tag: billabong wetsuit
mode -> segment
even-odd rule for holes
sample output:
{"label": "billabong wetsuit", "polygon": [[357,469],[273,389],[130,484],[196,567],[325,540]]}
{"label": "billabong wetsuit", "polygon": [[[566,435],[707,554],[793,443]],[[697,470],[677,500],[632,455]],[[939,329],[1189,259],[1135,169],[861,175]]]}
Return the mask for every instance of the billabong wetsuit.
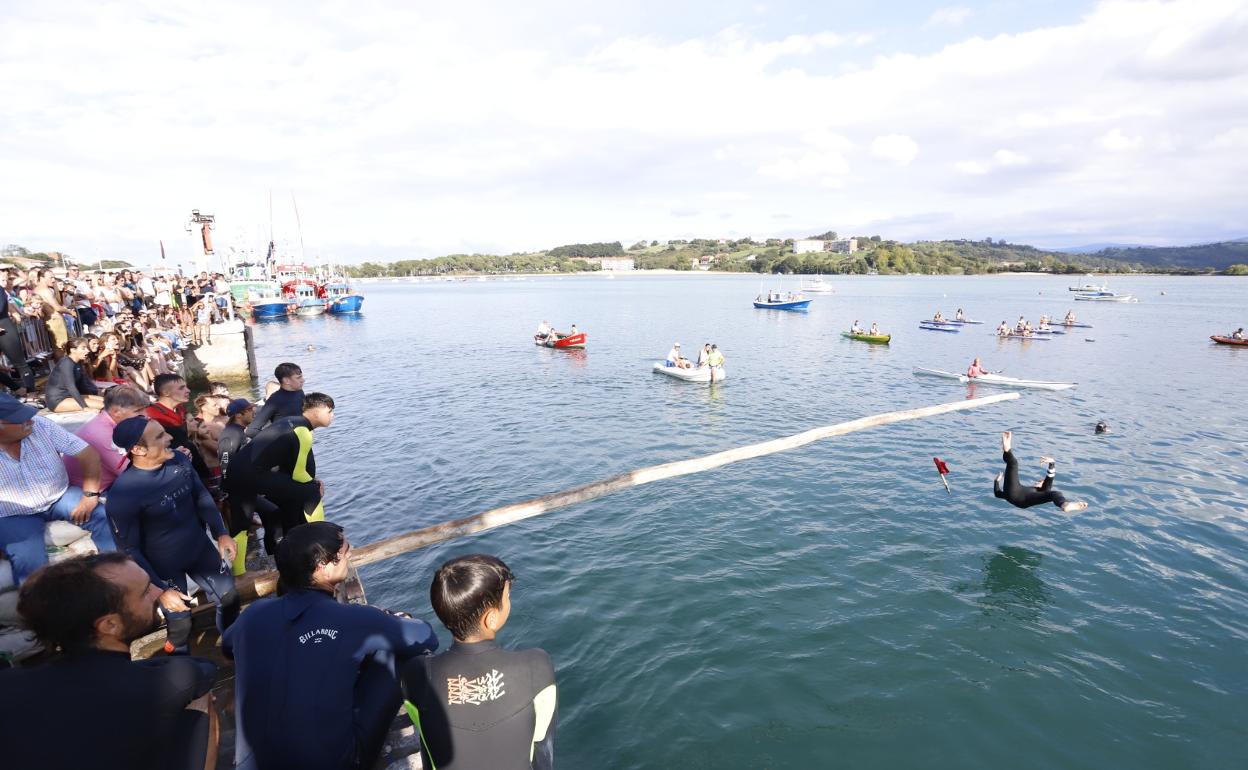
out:
{"label": "billabong wetsuit", "polygon": [[1002,483],[1002,477],[998,476],[994,483],[994,496],[1003,499],[1020,508],[1026,508],[1049,502],[1060,508],[1066,504],[1066,499],[1060,491],[1053,490],[1052,486],[1055,476],[1055,464],[1049,463],[1046,477],[1039,489],[1024,487],[1018,482],[1018,464],[1011,451],[1007,451],[1002,454],[1007,467],[1004,476],[1004,487]]}
{"label": "billabong wetsuit", "polygon": [[415,659],[403,670],[403,683],[408,711],[421,736],[423,766],[437,770],[488,768],[492,770],[548,770],[553,767],[553,749],[557,724],[557,699],[553,667],[548,654],[538,648],[514,652],[501,648],[494,640],[466,643],[456,640],[448,651],[435,657]]}
{"label": "billabong wetsuit", "polygon": [[187,704],[211,690],[217,666],[201,658],[177,656],[131,661],[129,653],[93,649],[64,655],[48,663],[0,672],[0,740],[5,768],[39,768],[43,770],[150,770],[180,768],[203,770],[208,740],[208,713],[186,709]]}
{"label": "billabong wetsuit", "polygon": [[245,432],[247,438],[254,438],[273,421],[285,417],[301,416],[303,409],[304,393],[302,389],[295,391],[290,391],[283,389],[279,389],[266,399]]}
{"label": "billabong wetsuit", "polygon": [[[131,465],[120,475],[109,490],[107,512],[116,533],[117,546],[142,566],[156,585],[187,591],[187,574],[206,592],[216,605],[218,629],[223,632],[239,615],[239,601],[231,569],[224,567],[216,543],[205,536],[205,526],[211,531],[214,540],[227,533],[219,511],[206,488],[195,473],[189,460],[175,451],[173,457],[156,470],[143,470]],[[169,641],[177,651],[186,651],[189,641],[191,612],[166,612]]]}
{"label": "billabong wetsuit", "polygon": [[338,770],[373,767],[401,700],[397,673],[411,658],[437,649],[437,638],[425,621],[398,618],[374,607],[337,603],[330,593],[312,589],[297,589],[280,598],[257,600],[223,638],[223,653],[235,660],[236,767],[240,770]]}

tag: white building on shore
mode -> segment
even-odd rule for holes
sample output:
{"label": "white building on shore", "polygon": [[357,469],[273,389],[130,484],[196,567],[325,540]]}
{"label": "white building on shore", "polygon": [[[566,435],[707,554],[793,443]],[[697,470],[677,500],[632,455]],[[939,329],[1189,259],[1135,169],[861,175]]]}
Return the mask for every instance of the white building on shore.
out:
{"label": "white building on shore", "polygon": [[793,254],[828,252],[851,254],[858,250],[857,239],[853,238],[829,240],[806,239],[793,241]]}

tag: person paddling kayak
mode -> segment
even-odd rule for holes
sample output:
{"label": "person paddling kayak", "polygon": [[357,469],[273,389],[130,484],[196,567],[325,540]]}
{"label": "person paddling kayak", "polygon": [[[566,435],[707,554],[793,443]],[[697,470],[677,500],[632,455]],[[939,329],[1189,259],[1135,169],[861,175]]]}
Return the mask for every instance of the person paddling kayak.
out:
{"label": "person paddling kayak", "polygon": [[975,378],[990,373],[982,367],[980,358],[976,357],[966,372],[966,376],[969,378]]}
{"label": "person paddling kayak", "polygon": [[1048,465],[1047,476],[1032,489],[1025,488],[1018,482],[1018,464],[1012,453],[1012,433],[1008,431],[1002,433],[1003,460],[1006,464],[1006,470],[994,479],[994,496],[1006,500],[1016,507],[1024,509],[1050,501],[1064,512],[1071,513],[1084,510],[1089,506],[1085,501],[1068,501],[1061,492],[1052,488],[1055,477],[1055,459],[1046,457],[1041,459]]}

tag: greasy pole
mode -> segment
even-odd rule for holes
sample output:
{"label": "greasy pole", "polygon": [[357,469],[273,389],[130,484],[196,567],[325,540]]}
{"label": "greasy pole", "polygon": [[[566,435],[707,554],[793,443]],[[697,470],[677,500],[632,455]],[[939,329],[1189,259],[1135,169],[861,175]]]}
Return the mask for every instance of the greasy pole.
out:
{"label": "greasy pole", "polygon": [[[366,545],[353,548],[351,559],[354,566],[361,567],[434,544],[488,530],[633,487],[675,477],[702,472],[734,463],[800,447],[821,440],[871,428],[985,406],[1019,398],[1019,393],[1012,392],[907,410],[883,413],[696,458],[650,466],[540,497],[490,510],[482,513],[397,535]],[[276,573],[267,572],[240,577],[237,588],[245,601],[274,592],[276,585]]]}

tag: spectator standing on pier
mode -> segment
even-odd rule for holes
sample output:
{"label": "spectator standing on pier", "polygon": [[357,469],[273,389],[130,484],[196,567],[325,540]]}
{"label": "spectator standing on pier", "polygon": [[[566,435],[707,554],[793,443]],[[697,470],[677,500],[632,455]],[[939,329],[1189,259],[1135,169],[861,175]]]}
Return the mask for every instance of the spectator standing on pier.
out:
{"label": "spectator standing on pier", "polygon": [[327,522],[314,522],[288,533],[279,546],[276,559],[283,596],[255,601],[223,637],[223,653],[235,660],[236,769],[243,770],[338,770],[373,767],[402,698],[396,673],[413,658],[437,650],[437,639],[427,622],[397,617],[375,607],[338,603],[334,593],[351,575],[350,546],[340,526]]}
{"label": "spectator standing on pier", "polygon": [[216,668],[209,660],[184,656],[131,661],[130,644],[156,627],[155,609],[159,590],[140,567],[123,553],[100,553],[74,558],[40,569],[23,584],[17,605],[24,622],[48,649],[62,652],[50,663],[0,672],[0,740],[6,767],[51,770],[152,770],[215,767],[217,718],[210,694]]}

